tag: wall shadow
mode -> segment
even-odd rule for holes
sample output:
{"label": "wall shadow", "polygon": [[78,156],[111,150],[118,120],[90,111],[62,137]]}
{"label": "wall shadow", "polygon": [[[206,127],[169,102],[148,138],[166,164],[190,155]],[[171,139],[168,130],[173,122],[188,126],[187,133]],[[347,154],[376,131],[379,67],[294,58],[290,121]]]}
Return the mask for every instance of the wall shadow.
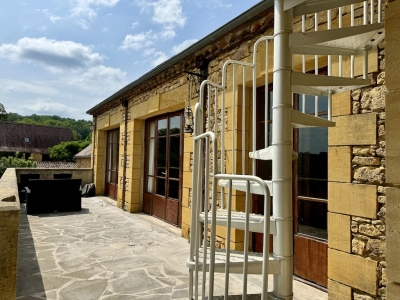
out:
{"label": "wall shadow", "polygon": [[41,299],[47,299],[43,282],[42,276],[37,257],[37,251],[36,251],[29,221],[26,212],[25,205],[21,203],[19,231],[18,250],[17,275],[17,284],[16,295],[18,300],[31,299],[29,296],[40,295]]}

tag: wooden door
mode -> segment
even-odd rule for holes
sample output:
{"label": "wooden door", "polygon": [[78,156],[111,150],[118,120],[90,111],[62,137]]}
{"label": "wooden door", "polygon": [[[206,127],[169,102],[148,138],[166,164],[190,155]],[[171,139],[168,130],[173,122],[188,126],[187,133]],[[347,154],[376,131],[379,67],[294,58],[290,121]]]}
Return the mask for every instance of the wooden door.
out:
{"label": "wooden door", "polygon": [[[326,287],[327,283],[327,144],[327,128],[294,129],[294,150],[299,153],[299,159],[293,162],[293,183],[294,247],[294,274],[304,279]],[[265,138],[269,138],[269,145],[271,144],[272,120],[272,85],[268,87],[269,99],[269,109],[265,107],[265,87],[257,88],[257,150],[265,147]],[[265,180],[272,180],[272,161],[256,160],[257,175]],[[253,195],[253,212],[262,214],[264,210],[264,201],[263,196]],[[262,252],[263,234],[253,233],[253,251]],[[327,98],[319,97],[318,106],[318,116],[326,118],[327,113]],[[314,97],[306,96],[306,113],[315,114]],[[303,95],[295,95],[294,102],[295,109],[302,106]],[[268,122],[268,131],[265,135],[265,122]],[[270,249],[272,253],[272,241],[271,237]]]}
{"label": "wooden door", "polygon": [[146,122],[146,163],[143,211],[162,219],[172,224],[179,226],[181,221],[182,172],[183,134],[183,114],[180,112],[151,119]]}
{"label": "wooden door", "polygon": [[105,195],[109,197],[114,200],[117,200],[118,182],[118,168],[119,146],[119,127],[118,129],[107,131],[107,149],[106,156],[105,191]]}

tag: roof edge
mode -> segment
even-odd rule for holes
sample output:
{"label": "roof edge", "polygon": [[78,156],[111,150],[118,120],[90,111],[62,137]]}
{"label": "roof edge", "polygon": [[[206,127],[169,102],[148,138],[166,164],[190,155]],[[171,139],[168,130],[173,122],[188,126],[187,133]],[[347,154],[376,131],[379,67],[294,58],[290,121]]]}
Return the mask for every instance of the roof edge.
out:
{"label": "roof edge", "polygon": [[205,46],[213,42],[217,39],[228,33],[228,32],[266,10],[274,6],[274,0],[262,0],[261,2],[253,6],[249,9],[238,16],[189,47],[151,70],[140,77],[136,80],[127,85],[112,95],[90,109],[86,113],[93,116],[94,111],[113,100],[117,97],[120,96],[129,90],[141,84],[147,80],[177,63],[186,57],[199,50]]}

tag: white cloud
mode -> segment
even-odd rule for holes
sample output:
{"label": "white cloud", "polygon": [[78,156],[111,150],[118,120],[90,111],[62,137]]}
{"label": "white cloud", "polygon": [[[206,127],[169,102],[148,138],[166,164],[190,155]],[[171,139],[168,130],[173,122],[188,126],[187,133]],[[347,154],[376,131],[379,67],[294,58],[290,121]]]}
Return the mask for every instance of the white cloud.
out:
{"label": "white cloud", "polygon": [[28,114],[38,113],[50,115],[66,115],[64,114],[72,115],[76,115],[82,113],[78,109],[67,106],[64,104],[59,102],[55,102],[49,98],[38,98],[32,101],[27,104],[22,105],[20,108]]}
{"label": "white cloud", "polygon": [[104,32],[106,32],[110,29],[108,27],[104,27],[102,30]]}
{"label": "white cloud", "polygon": [[6,58],[13,61],[18,62],[22,61],[43,66],[53,72],[60,72],[66,70],[77,70],[93,66],[98,65],[103,61],[104,57],[98,53],[93,52],[90,47],[70,41],[60,41],[44,38],[30,38],[26,37],[21,39],[15,44],[0,44],[0,57]]}
{"label": "white cloud", "polygon": [[155,47],[150,49],[146,49],[143,54],[144,57],[147,57],[146,62],[150,62],[153,67],[157,66],[168,59],[169,58],[164,52],[160,51],[156,51]]}
{"label": "white cloud", "polygon": [[[214,9],[225,9],[233,7],[231,3],[223,3],[226,1],[222,0],[210,0],[206,1],[200,0],[195,0],[194,3],[195,4],[199,7],[202,8],[204,7]],[[263,0],[259,0],[261,1]]]}
{"label": "white cloud", "polygon": [[136,22],[133,22],[131,26],[132,26],[132,28],[138,27],[136,26],[139,25],[139,22],[135,21]]}
{"label": "white cloud", "polygon": [[151,46],[153,43],[152,38],[153,40],[153,33],[150,29],[148,32],[144,32],[137,34],[132,35],[130,34],[126,35],[126,36],[119,49],[124,50],[132,49],[137,51],[138,50]]}
{"label": "white cloud", "polygon": [[173,54],[176,54],[181,52],[190,46],[198,41],[198,39],[188,39],[190,40],[185,40],[185,41],[178,45],[173,46],[172,51]]}
{"label": "white cloud", "polygon": [[175,31],[171,28],[165,27],[157,34],[156,34],[154,38],[159,38],[163,40],[171,39],[172,38],[176,36],[176,35]]}
{"label": "white cloud", "polygon": [[42,26],[38,28],[38,29],[43,31],[47,29],[46,26]]}
{"label": "white cloud", "polygon": [[127,34],[124,40],[119,48],[121,50],[127,50],[131,49],[137,51],[151,46],[157,42],[157,40],[165,40],[173,38],[176,34],[174,30],[170,28],[166,27],[161,30],[160,32],[156,33],[151,30],[146,32],[142,32],[137,34]]}
{"label": "white cloud", "polygon": [[152,8],[153,12],[152,20],[156,23],[174,27],[177,26],[183,27],[186,22],[186,18],[183,13],[181,4],[181,0],[160,0],[152,2],[145,0],[143,1],[137,1],[138,5],[142,7],[142,11],[148,8]]}
{"label": "white cloud", "polygon": [[61,19],[61,17],[59,16],[54,15],[50,13],[48,9],[41,9],[43,10],[38,9],[37,11],[43,12],[50,20],[52,23],[56,23],[57,21]]}
{"label": "white cloud", "polygon": [[74,0],[74,6],[71,10],[72,16],[82,16],[88,18],[89,20],[93,20],[96,16],[97,14],[96,10],[100,7],[112,7],[116,5],[119,1],[120,0]]}
{"label": "white cloud", "polygon": [[81,20],[77,20],[76,22],[81,28],[86,30],[90,28],[89,27],[90,23],[84,19],[79,19]]}
{"label": "white cloud", "polygon": [[0,92],[7,94],[8,93],[20,93],[18,94],[30,93],[38,95],[44,95],[48,96],[51,95],[56,96],[59,92],[58,90],[50,86],[37,83],[29,83],[21,81],[9,79],[0,78]]}
{"label": "white cloud", "polygon": [[66,80],[68,80],[68,85],[72,86],[76,86],[83,90],[89,91],[89,92],[97,94],[101,94],[105,91],[111,92],[127,84],[126,73],[118,68],[112,68],[101,65],[90,68],[81,74],[77,76],[72,76]]}

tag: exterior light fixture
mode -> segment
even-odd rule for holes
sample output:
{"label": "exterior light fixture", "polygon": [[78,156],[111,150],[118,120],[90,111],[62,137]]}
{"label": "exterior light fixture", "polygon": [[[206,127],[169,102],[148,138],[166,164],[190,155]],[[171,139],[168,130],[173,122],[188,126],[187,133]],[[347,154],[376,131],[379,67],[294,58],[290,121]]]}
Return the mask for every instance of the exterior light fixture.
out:
{"label": "exterior light fixture", "polygon": [[94,130],[94,126],[93,122],[90,121],[89,124],[90,131],[93,131]]}
{"label": "exterior light fixture", "polygon": [[[193,114],[192,110],[189,105],[185,110],[184,115],[184,122],[185,120],[184,127],[184,133],[193,133],[193,127],[194,125]],[[189,104],[190,106],[190,101]]]}
{"label": "exterior light fixture", "polygon": [[184,132],[187,133],[193,133],[194,129],[194,117],[190,102],[192,94],[191,93],[192,82],[193,82],[193,86],[195,91],[195,93],[199,93],[201,80],[205,79],[204,78],[204,75],[200,73],[196,73],[185,70],[183,71],[187,74],[188,90],[188,102],[184,112]]}
{"label": "exterior light fixture", "polygon": [[187,76],[188,86],[188,101],[186,109],[185,107],[184,118],[184,133],[193,133],[194,122],[193,117],[193,112],[192,112],[190,103],[191,97],[191,84],[190,75]]}

